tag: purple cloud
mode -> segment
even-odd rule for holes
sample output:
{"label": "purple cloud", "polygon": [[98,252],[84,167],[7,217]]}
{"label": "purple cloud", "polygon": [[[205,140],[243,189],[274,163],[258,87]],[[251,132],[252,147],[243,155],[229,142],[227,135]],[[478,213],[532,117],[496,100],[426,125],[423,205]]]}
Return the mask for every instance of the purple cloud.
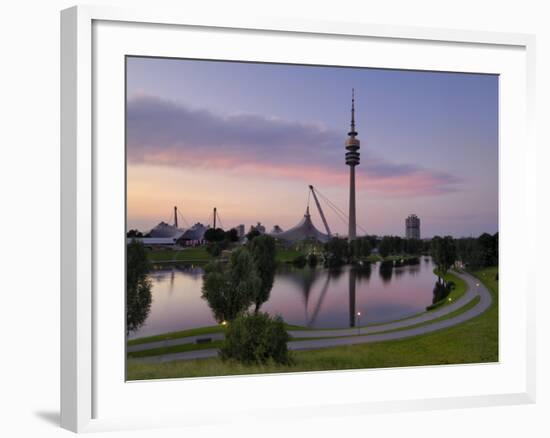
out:
{"label": "purple cloud", "polygon": [[[173,102],[151,96],[139,96],[129,100],[127,104],[128,161],[184,167],[216,167],[256,173],[302,179],[315,178],[334,184],[345,184],[347,171],[344,165],[344,135],[327,129],[321,124],[296,122],[252,114],[218,115],[205,110],[195,110]],[[359,185],[368,190],[397,194],[436,194],[454,191],[460,180],[452,175],[427,169],[411,164],[392,163],[365,150],[362,154],[362,165],[358,168]]]}

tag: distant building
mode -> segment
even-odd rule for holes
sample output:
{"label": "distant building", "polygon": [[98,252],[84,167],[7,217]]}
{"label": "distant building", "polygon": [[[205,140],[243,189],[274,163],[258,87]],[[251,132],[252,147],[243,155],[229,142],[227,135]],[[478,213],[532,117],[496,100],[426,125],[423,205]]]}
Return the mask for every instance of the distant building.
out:
{"label": "distant building", "polygon": [[275,234],[282,233],[283,231],[283,229],[278,225],[274,225],[273,230],[272,228],[271,234]]}
{"label": "distant building", "polygon": [[179,237],[183,234],[184,230],[180,229],[174,225],[171,225],[165,222],[161,222],[153,228],[149,233],[149,237],[159,238],[163,238],[174,237],[177,239]]}
{"label": "distant building", "polygon": [[196,223],[191,227],[186,230],[177,240],[178,244],[184,246],[195,246],[204,244],[204,235],[208,227],[200,223]]}
{"label": "distant building", "polygon": [[241,224],[236,227],[236,228],[239,239],[242,239],[244,237],[245,233],[245,225],[243,224]]}
{"label": "distant building", "polygon": [[420,233],[420,219],[414,214],[412,214],[407,217],[405,221],[406,227],[406,239],[420,239],[421,234]]}

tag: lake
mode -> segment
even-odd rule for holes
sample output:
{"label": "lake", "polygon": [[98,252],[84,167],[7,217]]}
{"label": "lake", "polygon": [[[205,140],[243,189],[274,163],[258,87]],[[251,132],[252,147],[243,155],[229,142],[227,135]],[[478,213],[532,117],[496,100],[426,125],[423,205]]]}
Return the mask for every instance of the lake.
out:
{"label": "lake", "polygon": [[[386,322],[407,317],[421,312],[432,303],[434,284],[437,278],[433,273],[432,259],[421,257],[420,264],[385,270],[380,268],[380,263],[373,264],[368,268],[345,266],[338,270],[322,268],[283,266],[278,269],[269,299],[260,309],[273,315],[280,314],[287,323],[314,328],[347,328],[362,325]],[[203,269],[199,266],[171,266],[153,270],[150,274],[152,285],[152,303],[150,312],[143,326],[129,335],[129,339],[217,324],[207,303],[201,296]]]}

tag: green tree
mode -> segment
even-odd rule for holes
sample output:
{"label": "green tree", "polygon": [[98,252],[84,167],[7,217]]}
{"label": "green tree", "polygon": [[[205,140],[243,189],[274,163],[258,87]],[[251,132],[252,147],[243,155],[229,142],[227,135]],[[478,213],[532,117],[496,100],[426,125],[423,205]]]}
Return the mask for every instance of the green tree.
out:
{"label": "green tree", "polygon": [[422,243],[423,242],[418,239],[405,239],[403,243],[405,253],[413,255],[417,255],[421,253],[422,249]]}
{"label": "green tree", "polygon": [[151,287],[151,282],[148,276],[150,269],[150,263],[147,255],[147,251],[142,242],[133,239],[127,246],[127,265],[126,274],[127,278],[126,303],[126,330],[127,334],[136,330],[143,325],[149,313],[152,300]]}
{"label": "green tree", "polygon": [[445,275],[455,262],[457,257],[455,240],[450,236],[441,237],[436,235],[432,240],[431,245],[431,251],[433,259],[441,276]]}
{"label": "green tree", "polygon": [[225,239],[230,242],[236,242],[239,240],[238,231],[234,228],[231,229],[225,232]]}
{"label": "green tree", "polygon": [[265,234],[256,237],[248,245],[256,266],[257,273],[261,281],[260,287],[256,290],[255,299],[255,312],[258,312],[261,305],[269,299],[270,292],[273,286],[274,278],[277,264],[276,261],[276,247],[275,238]]}
{"label": "green tree", "polygon": [[272,318],[267,313],[259,312],[257,313],[245,313],[240,315],[228,325],[225,335],[225,340],[220,350],[220,357],[224,360],[232,359],[247,364],[264,364],[270,361],[280,364],[288,365],[292,362],[287,343],[290,339],[285,327],[283,319],[279,316]]}
{"label": "green tree", "polygon": [[228,263],[224,264],[218,261],[209,263],[205,268],[202,291],[202,296],[208,303],[218,322],[234,320],[238,315],[254,303],[257,292],[261,287],[261,280],[257,273],[256,266],[250,253],[245,247],[236,249],[232,252]]}
{"label": "green tree", "polygon": [[219,228],[210,228],[205,231],[204,235],[204,239],[209,242],[220,242],[224,240],[225,238],[225,233],[223,229]]}
{"label": "green tree", "polygon": [[325,259],[329,267],[335,267],[340,266],[346,263],[348,259],[349,255],[349,248],[348,241],[345,239],[334,237],[324,244]]}
{"label": "green tree", "polygon": [[384,236],[380,242],[378,246],[379,254],[384,258],[386,258],[390,253],[392,249],[392,241],[390,236]]}

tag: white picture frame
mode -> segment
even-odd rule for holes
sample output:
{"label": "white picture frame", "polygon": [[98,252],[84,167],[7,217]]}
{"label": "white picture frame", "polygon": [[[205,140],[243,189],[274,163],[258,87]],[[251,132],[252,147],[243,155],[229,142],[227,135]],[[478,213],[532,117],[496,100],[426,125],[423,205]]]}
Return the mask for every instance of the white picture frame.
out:
{"label": "white picture frame", "polygon": [[[102,225],[103,203],[120,212],[116,197],[108,200],[104,186],[120,180],[117,161],[110,162],[97,150],[106,142],[114,141],[118,158],[125,147],[119,134],[120,113],[109,116],[110,124],[104,122],[103,99],[97,89],[103,88],[105,60],[119,59],[125,49],[118,25],[135,35],[147,28],[150,35],[158,34],[158,38],[149,39],[147,50],[175,50],[162,39],[164,34],[182,29],[199,32],[203,35],[231,30],[239,37],[252,41],[267,33],[274,38],[331,38],[359,43],[365,41],[441,50],[450,45],[465,51],[477,48],[502,53],[502,60],[478,59],[481,70],[501,74],[500,66],[510,62],[509,68],[517,73],[516,83],[506,84],[515,90],[514,99],[520,103],[518,126],[505,125],[501,134],[501,224],[507,231],[501,238],[501,250],[517,248],[518,242],[514,237],[522,223],[529,222],[528,246],[534,245],[534,215],[525,217],[525,211],[535,209],[535,146],[533,136],[534,68],[535,38],[529,35],[347,23],[245,17],[227,22],[223,17],[191,15],[154,9],[138,11],[104,7],[80,6],[62,11],[61,18],[61,316],[61,426],[73,431],[86,431],[205,424],[216,414],[216,421],[225,421],[228,417],[245,419],[284,415],[302,417],[425,409],[530,403],[535,401],[534,274],[525,262],[516,264],[514,274],[505,274],[511,260],[502,252],[501,280],[522,292],[516,296],[504,297],[502,318],[506,318],[506,305],[518,309],[517,336],[508,336],[501,319],[501,351],[513,351],[518,358],[500,360],[501,371],[513,362],[511,368],[498,377],[509,382],[479,385],[479,391],[458,387],[451,393],[434,390],[425,394],[419,388],[392,392],[387,397],[354,395],[347,400],[336,389],[353,384],[352,379],[372,379],[374,372],[378,381],[386,379],[384,370],[300,374],[286,376],[232,377],[154,382],[138,385],[120,381],[120,358],[124,353],[122,344],[104,342],[106,330],[123,330],[123,314],[118,312],[119,299],[111,312],[104,311],[105,299],[98,299],[98,290],[107,276],[102,268],[105,240],[114,239],[114,245],[124,245],[123,223],[109,237]],[[309,385],[313,388],[324,382],[323,396],[315,392],[290,406],[279,393],[274,394],[274,405],[256,409],[243,401],[242,410],[224,412],[214,404],[208,413],[199,409],[184,416],[179,409],[168,410],[161,402],[146,417],[118,407],[124,405],[120,397],[134,397],[141,392],[152,398],[164,393],[169,400],[171,388],[184,383],[191,394],[208,393],[216,386],[233,390],[252,391],[257,387],[288,389],[297,384]],[[478,374],[494,374],[499,371],[481,365],[393,370],[392,379],[439,380],[450,374],[460,378]],[[419,57],[408,65],[437,70],[440,59],[429,62]],[[118,372],[110,376],[105,360],[111,353]],[[112,85],[115,97],[121,94],[119,77]],[[506,108],[501,108],[501,123],[511,120]],[[399,59],[387,60],[384,65],[399,69]],[[113,386],[127,387],[132,390],[125,395]],[[109,321],[98,326],[98,312]],[[514,143],[524,146],[519,152],[507,146]],[[134,47],[146,44],[133,37]],[[513,208],[517,200],[523,200],[522,208]],[[112,268],[120,270],[121,259]],[[453,70],[461,71],[458,62]]]}

